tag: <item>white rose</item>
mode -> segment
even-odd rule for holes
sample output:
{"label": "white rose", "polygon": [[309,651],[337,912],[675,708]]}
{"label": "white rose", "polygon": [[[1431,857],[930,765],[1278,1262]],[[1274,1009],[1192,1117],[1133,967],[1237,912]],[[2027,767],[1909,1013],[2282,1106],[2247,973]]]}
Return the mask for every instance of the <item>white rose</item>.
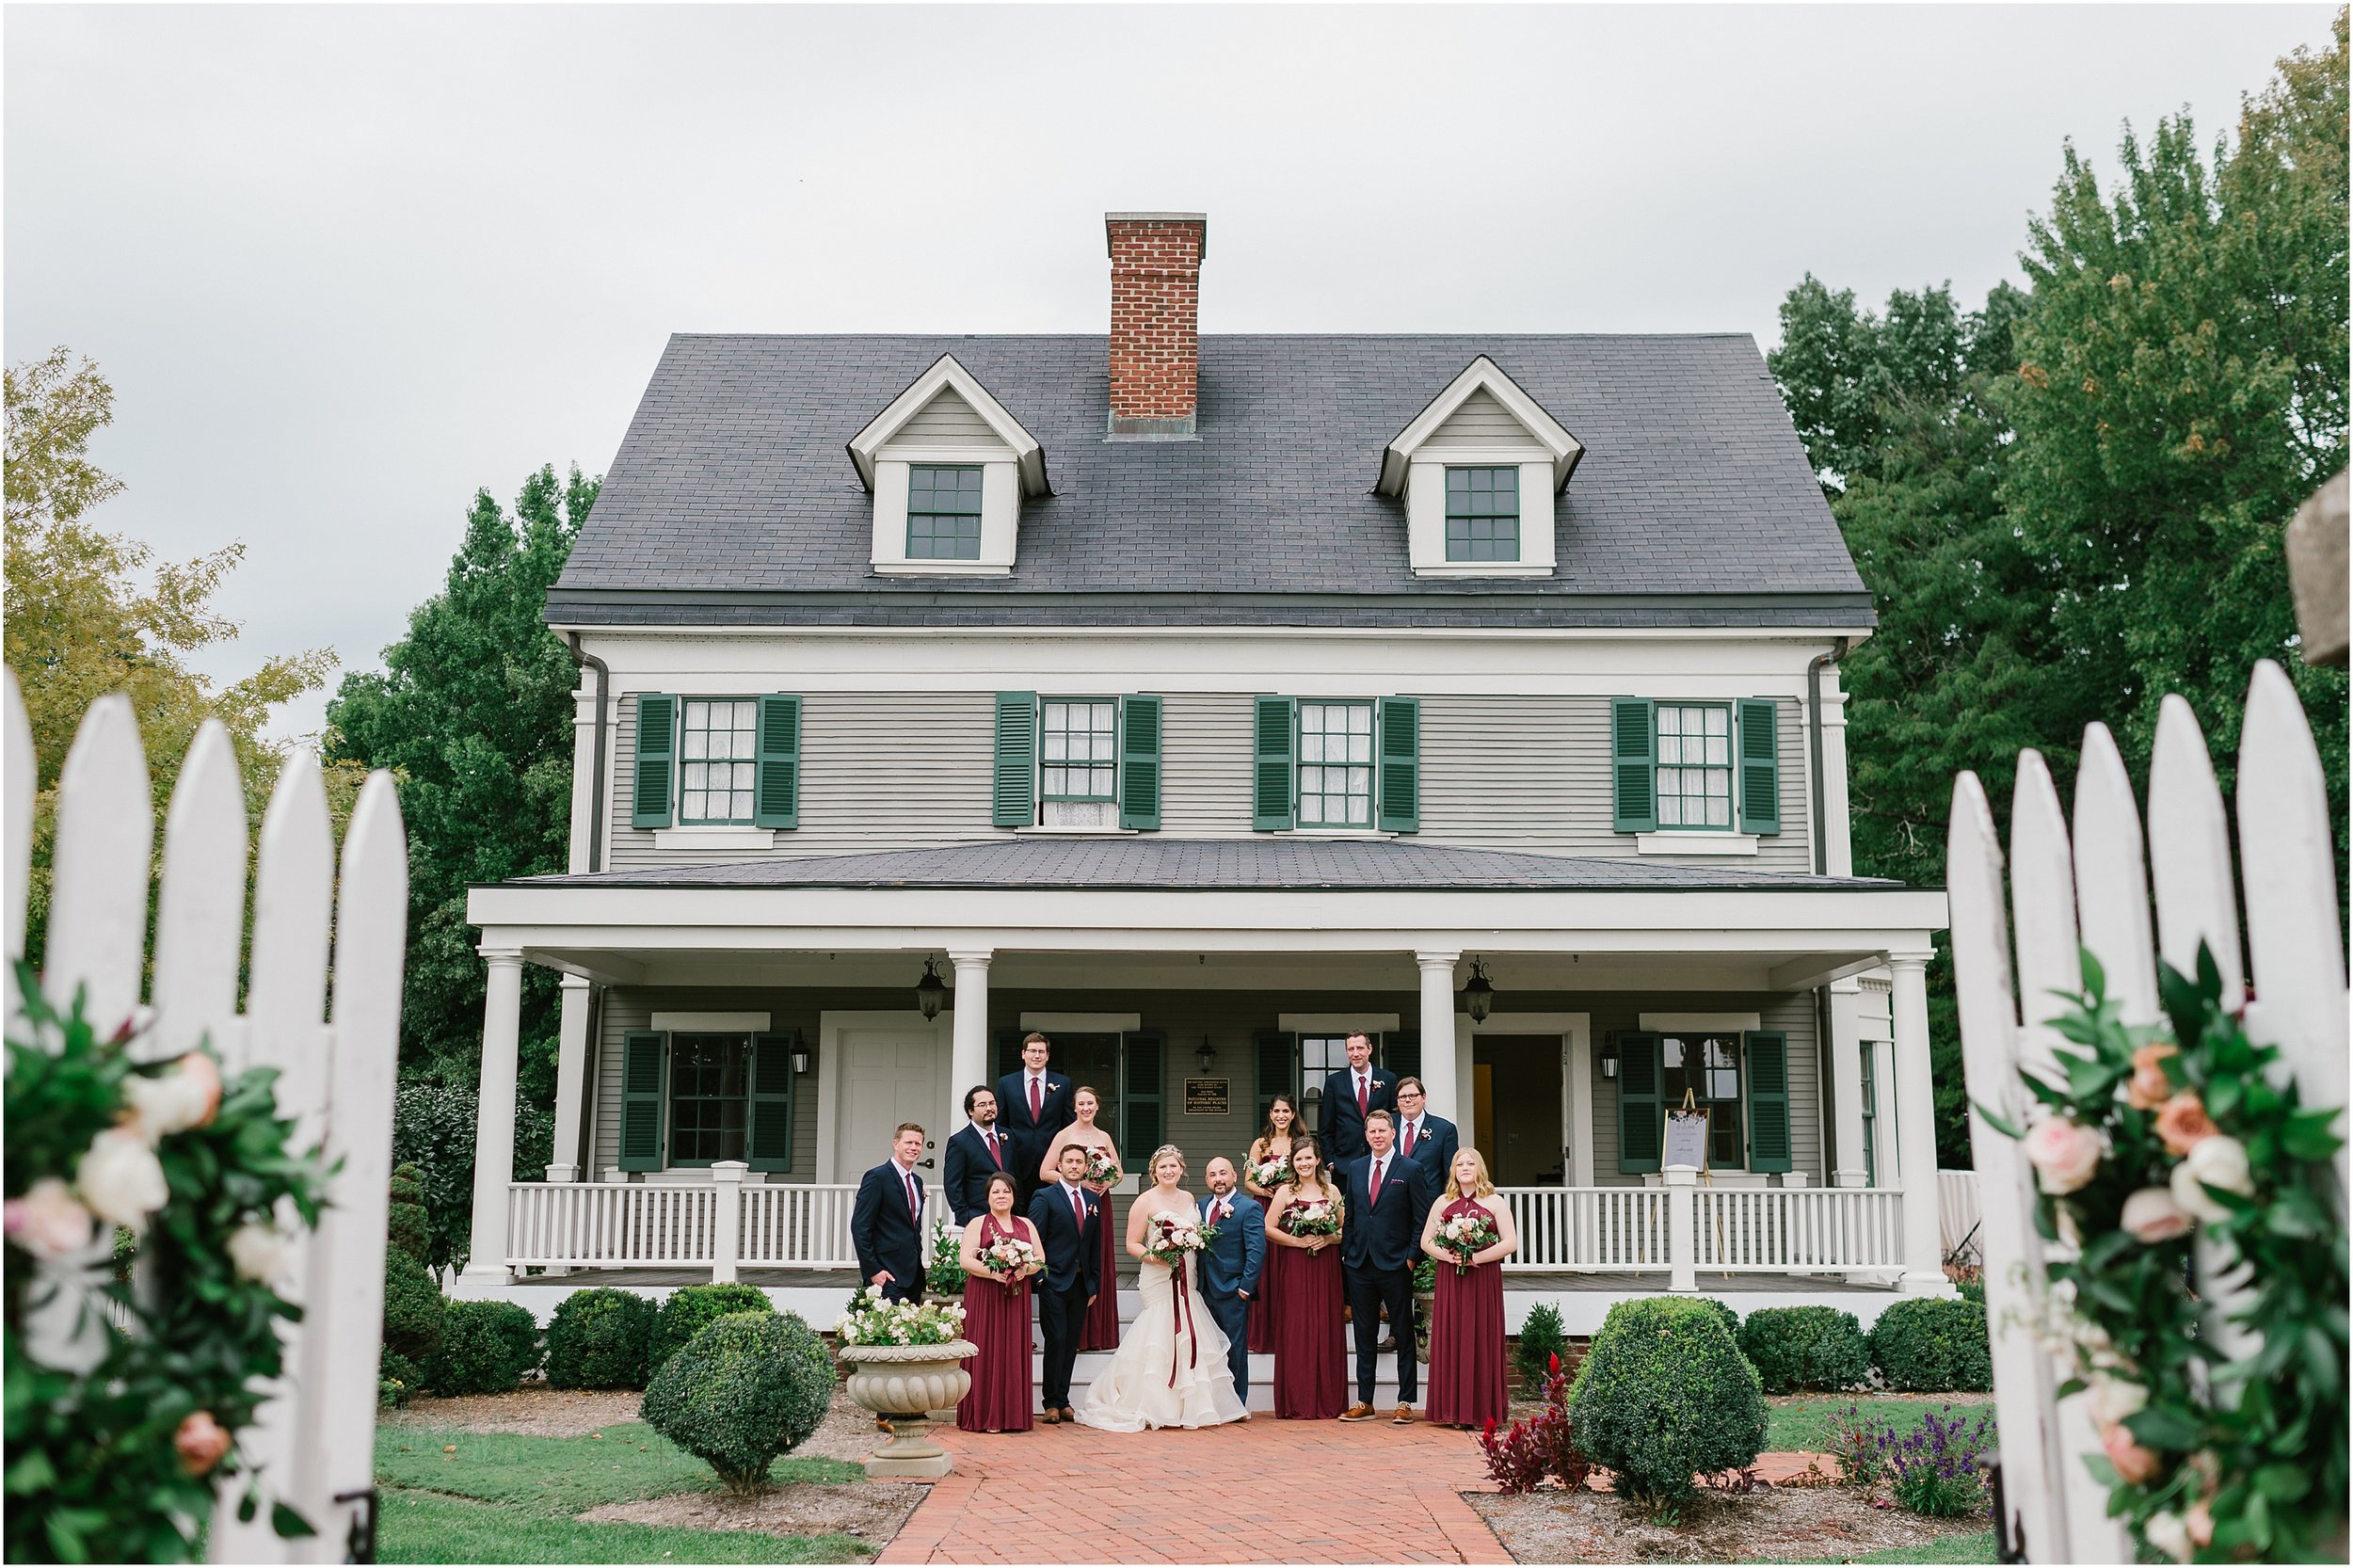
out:
{"label": "white rose", "polygon": [[2203,1223],[2217,1223],[2230,1219],[2232,1211],[2203,1191],[2208,1186],[2239,1194],[2252,1191],[2251,1172],[2243,1144],[2227,1136],[2216,1135],[2201,1140],[2173,1170],[2169,1183],[2175,1201]]}
{"label": "white rose", "polygon": [[77,1166],[76,1184],[85,1204],[100,1218],[120,1227],[142,1228],[149,1214],[166,1203],[169,1191],[161,1165],[140,1132],[115,1127],[98,1134]]}
{"label": "white rose", "polygon": [[2128,1380],[2095,1377],[2087,1392],[2087,1399],[2095,1420],[2104,1427],[2120,1423],[2147,1406],[2148,1392],[2144,1385]]}
{"label": "white rose", "polygon": [[2185,1236],[2194,1227],[2194,1216],[2178,1202],[2168,1188],[2151,1187],[2136,1191],[2124,1201],[2120,1217],[2120,1227],[2146,1245]]}
{"label": "white rose", "polygon": [[284,1277],[289,1263],[290,1240],[272,1226],[248,1223],[232,1234],[227,1244],[227,1250],[239,1277],[272,1286]]}
{"label": "white rose", "polygon": [[2143,1526],[2144,1533],[2151,1545],[2176,1561],[2187,1561],[2192,1555],[2193,1548],[2186,1524],[2181,1516],[2169,1512],[2161,1512],[2151,1516]]}
{"label": "white rose", "polygon": [[157,1077],[134,1075],[125,1080],[123,1092],[137,1128],[151,1144],[167,1135],[207,1124],[217,1111],[222,1087],[217,1069],[211,1058],[199,1050],[183,1056],[173,1070]]}
{"label": "white rose", "polygon": [[6,1235],[33,1257],[50,1261],[81,1251],[89,1245],[94,1235],[91,1215],[72,1195],[66,1182],[55,1177],[45,1177],[34,1183],[24,1197],[6,1203]]}

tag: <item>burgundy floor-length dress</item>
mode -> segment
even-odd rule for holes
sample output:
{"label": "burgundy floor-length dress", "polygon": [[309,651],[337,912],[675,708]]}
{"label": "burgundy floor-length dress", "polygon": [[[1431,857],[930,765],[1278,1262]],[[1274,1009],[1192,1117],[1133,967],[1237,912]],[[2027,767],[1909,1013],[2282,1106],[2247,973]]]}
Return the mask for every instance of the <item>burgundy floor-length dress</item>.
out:
{"label": "burgundy floor-length dress", "polygon": [[[1082,1352],[1117,1350],[1120,1339],[1118,1277],[1115,1269],[1116,1242],[1124,1237],[1124,1229],[1114,1225],[1111,1192],[1100,1194],[1100,1268],[1098,1292],[1087,1314],[1079,1348]],[[1115,1237],[1114,1230],[1122,1230],[1122,1237]]]}
{"label": "burgundy floor-length dress", "polygon": [[[964,1335],[978,1350],[965,1364],[971,1380],[969,1391],[957,1406],[956,1427],[968,1432],[1026,1432],[1032,1429],[1033,1395],[1031,1354],[1031,1280],[1025,1279],[1009,1288],[1000,1278],[968,1276],[963,1301],[966,1313]],[[984,1217],[981,1243],[983,1248],[1008,1236],[1036,1243],[1037,1238],[1027,1221],[1017,1220],[1010,1232],[991,1214]]]}
{"label": "burgundy floor-length dress", "polygon": [[[1270,1240],[1262,1265],[1259,1287],[1247,1306],[1247,1349],[1252,1353],[1273,1353],[1275,1349],[1275,1317],[1273,1305],[1278,1270],[1277,1256],[1287,1251]],[[1273,1198],[1272,1194],[1258,1199],[1263,1208],[1272,1208]],[[1254,1165],[1259,1158],[1257,1146],[1254,1145],[1251,1158]]]}
{"label": "burgundy floor-length dress", "polygon": [[[1499,1261],[1478,1265],[1459,1273],[1454,1263],[1437,1263],[1427,1382],[1427,1417],[1433,1422],[1465,1424],[1481,1429],[1490,1418],[1499,1423],[1509,1419],[1504,1366],[1504,1307]],[[1474,1199],[1459,1197],[1441,1211],[1442,1220],[1486,1210]]]}
{"label": "burgundy floor-length dress", "polygon": [[1344,1295],[1338,1240],[1335,1237],[1316,1254],[1271,1243],[1269,1249],[1279,1256],[1274,1313],[1274,1410],[1279,1418],[1335,1419],[1348,1405],[1346,1357],[1343,1320]]}

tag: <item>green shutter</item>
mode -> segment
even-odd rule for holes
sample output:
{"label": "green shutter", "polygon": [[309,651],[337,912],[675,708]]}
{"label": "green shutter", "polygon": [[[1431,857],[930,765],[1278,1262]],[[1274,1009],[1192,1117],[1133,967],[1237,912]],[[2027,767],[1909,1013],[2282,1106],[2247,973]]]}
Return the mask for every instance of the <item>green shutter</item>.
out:
{"label": "green shutter", "polygon": [[794,1075],[792,1059],[798,1040],[794,1032],[756,1033],[752,1039],[751,1098],[746,1144],[748,1166],[754,1171],[786,1173],[792,1169]]}
{"label": "green shutter", "polygon": [[1298,1050],[1295,1034],[1285,1032],[1261,1032],[1255,1036],[1255,1084],[1258,1124],[1265,1126],[1273,1096],[1289,1095],[1296,1111],[1300,1096]]}
{"label": "green shutter", "polygon": [[1875,1048],[1871,1041],[1860,1042],[1860,1085],[1865,1187],[1876,1187],[1876,1129]]}
{"label": "green shutter", "polygon": [[618,1166],[625,1171],[656,1171],[662,1168],[662,1116],[666,1033],[657,1032],[631,1032],[624,1036]]}
{"label": "green shutter", "polygon": [[636,752],[633,769],[632,826],[638,829],[666,828],[672,825],[672,783],[676,744],[677,698],[673,696],[646,694],[637,697]]}
{"label": "green shutter", "polygon": [[1376,718],[1378,799],[1377,826],[1384,831],[1409,833],[1418,830],[1418,700],[1411,697],[1387,697],[1379,701]]}
{"label": "green shutter", "polygon": [[1787,1048],[1785,1033],[1751,1032],[1745,1035],[1750,1143],[1748,1167],[1752,1172],[1788,1172],[1792,1167]]}
{"label": "green shutter", "polygon": [[999,827],[1025,827],[1035,824],[1036,760],[1036,696],[1032,692],[1000,692],[996,696],[995,756],[992,823]]}
{"label": "green shutter", "polygon": [[754,825],[766,828],[790,829],[797,827],[797,789],[800,755],[801,700],[798,696],[774,695],[760,698]]}
{"label": "green shutter", "polygon": [[1128,696],[1120,698],[1118,714],[1120,760],[1119,787],[1122,827],[1132,830],[1150,831],[1160,827],[1161,750],[1161,699],[1155,696]]}
{"label": "green shutter", "polygon": [[1254,831],[1289,830],[1294,821],[1294,713],[1292,698],[1276,696],[1259,696],[1255,699],[1254,738]]}
{"label": "green shutter", "polygon": [[1623,1174],[1659,1172],[1663,1139],[1662,1076],[1658,1034],[1627,1031],[1617,1035],[1620,1062],[1618,1087],[1619,1171]]}
{"label": "green shutter", "polygon": [[[992,1091],[996,1080],[1021,1070],[1023,1066],[1020,1052],[1021,1041],[1027,1032],[1017,1027],[1005,1027],[995,1032],[995,1068],[990,1084]],[[974,1086],[966,1085],[956,1091],[960,1105],[962,1091]],[[1000,1107],[1000,1115],[1005,1115],[1010,1108]]]}
{"label": "green shutter", "polygon": [[1119,1146],[1131,1169],[1146,1159],[1165,1142],[1163,1036],[1155,1031],[1123,1033],[1124,1079],[1121,1090],[1123,1125]]}
{"label": "green shutter", "polygon": [[1613,788],[1613,828],[1619,832],[1649,832],[1657,830],[1656,784],[1656,739],[1654,703],[1648,698],[1613,698],[1611,704],[1611,747]]}
{"label": "green shutter", "polygon": [[1384,1032],[1381,1037],[1379,1064],[1401,1078],[1411,1076],[1418,1078],[1421,1074],[1422,1053],[1421,1034],[1417,1029]]}
{"label": "green shutter", "polygon": [[1781,830],[1775,703],[1769,699],[1740,699],[1736,703],[1740,797],[1740,827],[1749,834],[1776,835]]}

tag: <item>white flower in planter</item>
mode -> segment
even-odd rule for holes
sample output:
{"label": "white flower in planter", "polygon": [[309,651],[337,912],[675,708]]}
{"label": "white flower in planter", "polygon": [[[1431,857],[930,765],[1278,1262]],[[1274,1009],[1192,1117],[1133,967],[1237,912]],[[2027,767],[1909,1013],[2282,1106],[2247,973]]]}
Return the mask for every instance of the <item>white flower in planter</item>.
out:
{"label": "white flower in planter", "polygon": [[232,1234],[227,1244],[227,1251],[238,1275],[243,1279],[272,1286],[282,1279],[287,1272],[291,1248],[291,1240],[269,1224],[247,1224]]}
{"label": "white flower in planter", "polygon": [[125,1228],[141,1229],[149,1214],[163,1206],[169,1194],[167,1180],[157,1158],[141,1133],[120,1126],[98,1134],[77,1166],[76,1184],[84,1203],[102,1220]]}

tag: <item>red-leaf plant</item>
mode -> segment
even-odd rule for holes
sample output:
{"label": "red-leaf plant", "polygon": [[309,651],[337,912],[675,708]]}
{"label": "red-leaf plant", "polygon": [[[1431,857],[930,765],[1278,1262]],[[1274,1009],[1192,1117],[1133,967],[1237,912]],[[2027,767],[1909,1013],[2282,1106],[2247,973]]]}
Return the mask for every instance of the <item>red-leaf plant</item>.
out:
{"label": "red-leaf plant", "polygon": [[1545,1408],[1500,1432],[1491,1417],[1479,1439],[1492,1478],[1504,1494],[1532,1492],[1549,1477],[1568,1490],[1579,1490],[1593,1467],[1574,1441],[1567,1406],[1569,1379],[1562,1369],[1559,1355],[1548,1357]]}

